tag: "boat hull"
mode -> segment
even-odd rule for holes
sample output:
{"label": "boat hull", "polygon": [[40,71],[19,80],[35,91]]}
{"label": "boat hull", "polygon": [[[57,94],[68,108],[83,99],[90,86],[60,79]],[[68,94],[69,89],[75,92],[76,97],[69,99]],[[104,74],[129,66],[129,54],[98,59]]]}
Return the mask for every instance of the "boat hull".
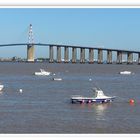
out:
{"label": "boat hull", "polygon": [[49,72],[47,73],[35,72],[35,75],[40,76],[49,76],[51,74]]}
{"label": "boat hull", "polygon": [[53,78],[54,81],[62,81],[62,78]]}
{"label": "boat hull", "polygon": [[2,91],[4,87],[4,85],[0,85],[0,91]]}
{"label": "boat hull", "polygon": [[121,71],[123,72],[119,72],[119,74],[125,75],[129,75],[134,74],[130,71]]}
{"label": "boat hull", "polygon": [[114,101],[115,97],[110,97],[112,98],[106,98],[102,99],[104,98],[100,99],[96,99],[90,98],[92,99],[88,98],[90,99],[84,98],[86,99],[82,98],[84,99],[71,98],[71,102],[74,103],[106,103]]}

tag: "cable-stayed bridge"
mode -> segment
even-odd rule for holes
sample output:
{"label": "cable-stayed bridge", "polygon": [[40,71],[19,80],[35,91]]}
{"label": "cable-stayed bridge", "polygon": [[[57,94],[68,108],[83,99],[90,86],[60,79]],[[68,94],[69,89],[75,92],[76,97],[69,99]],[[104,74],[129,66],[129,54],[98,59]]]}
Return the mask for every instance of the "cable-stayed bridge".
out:
{"label": "cable-stayed bridge", "polygon": [[[123,55],[126,55],[127,57],[127,64],[132,64],[133,62],[133,55],[136,54],[137,56],[137,61],[139,65],[140,63],[140,51],[135,51],[119,49],[115,49],[100,47],[95,46],[91,47],[85,46],[64,45],[65,44],[52,44],[38,43],[34,43],[33,33],[32,29],[32,25],[30,24],[29,28],[28,43],[24,43],[0,44],[0,47],[4,47],[21,46],[26,46],[27,48],[27,62],[34,62],[35,58],[35,46],[44,46],[49,47],[49,62],[52,63],[54,62],[54,54],[56,54],[56,58],[57,58],[56,62],[59,63],[63,62],[62,61],[62,48],[64,51],[64,62],[66,63],[70,62],[70,56],[69,58],[70,52],[72,57],[71,61],[72,63],[76,63],[77,61],[77,49],[80,49],[80,63],[85,63],[85,50],[89,51],[88,52],[88,56],[89,60],[87,61],[91,64],[94,63],[94,55],[95,49],[98,53],[97,54],[97,60],[98,64],[102,64],[103,62],[103,55],[106,50],[106,54],[107,62],[108,64],[112,64],[113,60],[112,62],[113,53],[111,52],[115,52],[117,54],[116,63],[118,64],[122,64],[123,60]],[[56,53],[53,52],[56,51]],[[58,49],[53,49],[56,48]],[[71,49],[71,53],[70,51]]]}

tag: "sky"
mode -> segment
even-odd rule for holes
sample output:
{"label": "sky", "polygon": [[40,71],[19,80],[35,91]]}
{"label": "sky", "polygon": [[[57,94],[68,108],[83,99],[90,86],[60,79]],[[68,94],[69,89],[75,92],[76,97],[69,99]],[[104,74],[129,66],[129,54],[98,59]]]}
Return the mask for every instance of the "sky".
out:
{"label": "sky", "polygon": [[[120,49],[133,50],[140,51],[140,8],[0,8],[0,44],[19,43],[27,43],[28,41],[29,24],[32,24],[33,28],[34,40],[35,43],[45,43],[74,45],[89,46],[95,46],[100,47]],[[18,46],[16,47],[6,47],[0,48],[0,57],[10,57],[14,56],[21,57],[25,58],[27,54],[26,50],[26,46]],[[35,46],[35,57],[48,57],[49,53],[47,47],[43,47]]]}

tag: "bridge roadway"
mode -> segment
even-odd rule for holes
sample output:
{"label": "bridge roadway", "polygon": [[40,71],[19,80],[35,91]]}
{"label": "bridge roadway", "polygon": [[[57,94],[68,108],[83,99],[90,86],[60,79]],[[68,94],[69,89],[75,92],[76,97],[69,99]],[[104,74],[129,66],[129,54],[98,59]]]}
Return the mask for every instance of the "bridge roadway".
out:
{"label": "bridge roadway", "polygon": [[89,51],[89,63],[94,63],[94,50],[97,50],[98,52],[98,62],[99,64],[103,63],[103,51],[107,51],[107,63],[110,64],[112,63],[112,52],[117,52],[117,63],[120,64],[122,63],[122,55],[125,54],[127,55],[127,62],[128,64],[132,64],[133,62],[133,53],[138,54],[138,64],[140,64],[140,51],[127,50],[119,49],[114,49],[101,47],[93,46],[85,46],[67,45],[54,44],[38,43],[14,43],[10,44],[0,44],[0,47],[17,46],[27,46],[27,61],[32,62],[34,61],[34,46],[45,46],[49,47],[50,57],[50,61],[52,64],[54,60],[53,56],[54,52],[53,47],[57,47],[57,62],[60,63],[61,61],[61,48],[65,48],[64,55],[65,58],[64,59],[66,63],[68,63],[69,57],[69,53],[68,48],[72,48],[72,62],[75,63],[76,63],[77,52],[76,49],[80,49],[80,61],[81,63],[85,63],[85,49],[88,49]]}
{"label": "bridge roadway", "polygon": [[53,44],[39,43],[32,43],[34,44],[26,43],[15,43],[11,44],[0,44],[0,47],[13,46],[26,46],[30,45],[39,46],[49,46],[47,47],[52,46],[62,47],[75,48],[80,48],[89,49],[93,49],[97,50],[100,49],[106,51],[110,50],[111,51],[116,51],[117,52],[118,51],[126,53],[130,52],[131,53],[140,53],[140,51],[127,50],[119,49],[104,48],[103,46],[103,48],[99,47],[96,47],[92,46],[94,47],[91,46],[87,47],[89,46],[84,46],[70,45],[63,45]]}

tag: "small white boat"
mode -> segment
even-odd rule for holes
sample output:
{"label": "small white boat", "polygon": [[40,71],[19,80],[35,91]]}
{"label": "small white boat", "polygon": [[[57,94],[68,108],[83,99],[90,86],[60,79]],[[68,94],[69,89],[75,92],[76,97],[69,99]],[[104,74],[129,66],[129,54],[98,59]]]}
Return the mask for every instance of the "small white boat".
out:
{"label": "small white boat", "polygon": [[62,78],[53,78],[54,81],[62,81]]}
{"label": "small white boat", "polygon": [[41,75],[45,76],[43,75],[47,76],[50,75],[51,72],[48,72],[43,69],[40,69],[40,72],[35,72],[34,74],[39,76]]}
{"label": "small white boat", "polygon": [[2,91],[4,87],[5,86],[0,84],[0,91]]}
{"label": "small white boat", "polygon": [[134,74],[130,71],[122,71],[118,73],[121,74],[127,75]]}
{"label": "small white boat", "polygon": [[103,103],[112,102],[115,98],[115,96],[112,97],[104,95],[104,94],[102,90],[98,88],[99,89],[96,88],[92,90],[94,90],[93,94],[95,95],[92,97],[87,97],[76,95],[77,96],[72,96],[71,98],[71,102],[74,103]]}

